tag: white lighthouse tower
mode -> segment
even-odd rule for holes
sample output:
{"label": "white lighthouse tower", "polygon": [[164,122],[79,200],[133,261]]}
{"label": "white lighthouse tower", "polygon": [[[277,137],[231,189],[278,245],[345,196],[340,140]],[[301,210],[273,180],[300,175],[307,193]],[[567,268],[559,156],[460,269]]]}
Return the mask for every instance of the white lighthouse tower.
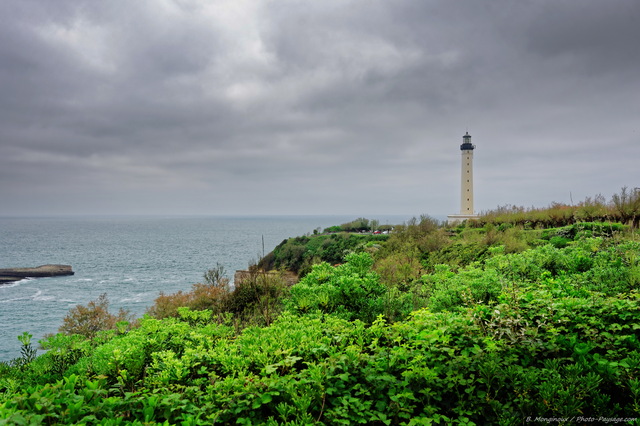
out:
{"label": "white lighthouse tower", "polygon": [[461,209],[459,214],[449,215],[448,218],[448,223],[452,224],[469,219],[477,219],[479,216],[474,213],[473,182],[473,152],[476,146],[471,143],[471,137],[467,131],[463,138],[463,142],[460,147],[462,156],[461,159]]}

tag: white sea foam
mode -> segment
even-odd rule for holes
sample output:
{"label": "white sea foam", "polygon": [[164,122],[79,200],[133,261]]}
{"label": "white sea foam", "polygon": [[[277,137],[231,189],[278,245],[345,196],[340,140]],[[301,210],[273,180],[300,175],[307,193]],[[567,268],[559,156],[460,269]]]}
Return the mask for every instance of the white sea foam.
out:
{"label": "white sea foam", "polygon": [[133,302],[137,303],[141,302],[144,298],[145,293],[140,293],[133,295],[133,297],[125,298],[120,299],[119,302],[122,303]]}
{"label": "white sea foam", "polygon": [[31,298],[23,297],[18,297],[16,298],[12,298],[4,300],[0,300],[0,303],[8,303],[15,302],[23,300],[32,300]]}
{"label": "white sea foam", "polygon": [[33,297],[34,302],[35,301],[52,301],[56,299],[56,297],[51,295],[37,295]]}
{"label": "white sea foam", "polygon": [[16,281],[0,285],[0,289],[6,289],[18,286],[33,280],[33,278],[25,278],[18,281]]}

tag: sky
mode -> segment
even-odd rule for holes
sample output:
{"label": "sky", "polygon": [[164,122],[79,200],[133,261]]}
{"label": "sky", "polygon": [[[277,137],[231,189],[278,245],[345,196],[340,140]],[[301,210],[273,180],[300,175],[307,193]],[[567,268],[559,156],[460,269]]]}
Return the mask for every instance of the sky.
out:
{"label": "sky", "polygon": [[374,218],[376,214],[442,217],[460,211],[460,145],[467,130],[474,144],[475,211],[481,212],[505,205],[545,207],[553,202],[574,203],[602,193],[608,200],[624,186],[640,187],[640,2],[633,0],[489,0],[319,0],[107,0],[2,0],[0,10],[0,216],[148,214],[175,215],[350,215]]}

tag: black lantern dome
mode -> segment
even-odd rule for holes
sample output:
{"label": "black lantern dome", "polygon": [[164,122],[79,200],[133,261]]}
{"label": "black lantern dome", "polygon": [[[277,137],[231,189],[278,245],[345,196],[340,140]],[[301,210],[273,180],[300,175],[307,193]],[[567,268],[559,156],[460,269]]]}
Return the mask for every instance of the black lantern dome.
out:
{"label": "black lantern dome", "polygon": [[471,136],[470,136],[467,131],[466,133],[463,137],[463,142],[461,146],[460,145],[460,149],[464,151],[467,150],[474,150],[476,146],[471,143]]}

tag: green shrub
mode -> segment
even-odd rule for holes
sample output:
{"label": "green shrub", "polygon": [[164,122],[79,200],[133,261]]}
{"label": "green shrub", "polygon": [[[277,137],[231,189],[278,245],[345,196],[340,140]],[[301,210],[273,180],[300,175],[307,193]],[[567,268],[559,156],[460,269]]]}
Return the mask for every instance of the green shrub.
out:
{"label": "green shrub", "polygon": [[197,310],[210,310],[216,314],[219,314],[227,310],[227,300],[229,296],[229,290],[223,287],[214,285],[197,283],[192,286],[192,290],[189,292],[178,291],[177,293],[167,295],[162,292],[155,300],[153,305],[147,310],[147,314],[159,319],[170,317],[179,317],[178,309],[181,307],[187,307]]}
{"label": "green shrub", "polygon": [[351,253],[345,257],[346,263],[333,268],[325,263],[314,266],[311,272],[298,283],[291,288],[291,296],[287,303],[288,308],[301,313],[319,310],[326,313],[335,313],[346,319],[359,319],[366,322],[371,322],[384,310],[384,296],[386,292],[385,286],[381,283],[378,275],[372,271],[373,259],[368,253]]}
{"label": "green shrub", "polygon": [[566,247],[571,240],[568,239],[562,236],[555,236],[551,238],[550,237],[550,242],[554,247],[558,248],[562,248]]}
{"label": "green shrub", "polygon": [[111,314],[108,310],[109,302],[106,293],[100,296],[97,300],[88,302],[87,306],[78,305],[70,310],[68,314],[63,319],[63,323],[59,330],[60,332],[71,335],[78,334],[88,338],[94,338],[98,332],[105,330],[113,330],[117,328],[117,323],[122,322],[132,323],[134,318],[129,312],[121,308],[117,314]]}
{"label": "green shrub", "polygon": [[[257,271],[222,297],[207,297],[220,276],[211,274],[209,282],[166,303],[175,317],[141,319],[138,329],[122,323],[95,333],[90,341],[79,335],[58,334],[41,342],[48,352],[35,358],[26,350],[23,363],[0,363],[0,424],[414,424],[520,424],[528,418],[587,417],[640,417],[640,291],[640,243],[621,233],[604,234],[599,224],[578,224],[545,233],[516,226],[461,228],[460,235],[450,236],[457,242],[424,252],[420,242],[441,232],[412,221],[406,241],[394,235],[387,243],[374,241],[376,265],[370,253],[351,253],[339,267],[320,262],[288,294],[285,287],[269,279],[275,275]],[[318,235],[304,244],[316,254],[329,252],[351,237]],[[522,251],[509,248],[508,238],[534,248]],[[198,308],[178,307],[181,299]],[[564,220],[558,205],[554,221]],[[567,244],[553,244],[554,238],[564,239]],[[31,344],[25,333],[22,345]]]}
{"label": "green shrub", "polygon": [[312,265],[322,262],[326,262],[330,264],[337,264],[342,262],[347,254],[354,251],[362,251],[370,242],[381,243],[388,239],[390,235],[377,234],[373,235],[367,234],[354,234],[342,232],[337,234],[295,237],[284,241],[258,263],[258,268],[266,270],[286,270],[296,272],[301,278],[311,271]]}
{"label": "green shrub", "polygon": [[237,316],[246,325],[269,325],[279,314],[282,309],[282,300],[288,293],[289,287],[281,275],[274,271],[268,272],[257,270],[252,270],[247,278],[239,282],[235,283],[235,288],[228,296],[226,303],[226,309]]}

